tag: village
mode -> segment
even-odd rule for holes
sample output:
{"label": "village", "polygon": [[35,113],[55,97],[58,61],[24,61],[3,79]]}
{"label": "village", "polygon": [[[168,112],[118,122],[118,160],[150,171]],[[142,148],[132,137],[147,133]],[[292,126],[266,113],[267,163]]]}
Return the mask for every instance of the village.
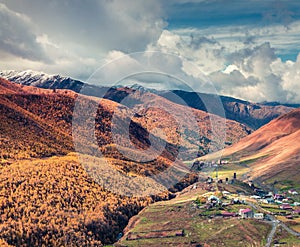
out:
{"label": "village", "polygon": [[[296,187],[277,191],[262,186],[255,181],[243,181],[244,177],[227,162],[197,162],[193,164],[192,170],[199,171],[199,181],[177,193],[177,197],[169,202],[159,202],[148,208],[132,222],[132,230],[126,233],[117,246],[144,246],[159,240],[172,246],[210,246],[203,243],[214,241],[225,241],[225,236],[231,236],[232,241],[228,238],[229,247],[233,242],[239,242],[243,246],[248,246],[247,240],[243,239],[243,234],[249,236],[255,242],[263,241],[263,246],[285,246],[299,242],[300,233],[300,197]],[[208,173],[202,173],[207,168]],[[143,232],[139,229],[143,225]]]}
{"label": "village", "polygon": [[[202,171],[206,168],[215,167],[215,178],[209,176],[205,181],[206,185],[211,185],[210,188],[215,193],[208,192],[198,197],[196,202],[199,208],[204,208],[209,209],[218,207],[221,211],[221,215],[220,213],[214,216],[265,219],[269,219],[266,215],[284,216],[288,219],[298,218],[300,213],[300,198],[299,194],[295,189],[291,188],[286,191],[282,191],[282,193],[275,193],[275,191],[268,191],[256,185],[251,180],[246,183],[241,182],[237,178],[237,173],[233,172],[231,177],[227,177],[224,179],[219,178],[218,171],[219,167],[227,165],[229,161],[220,161],[203,162],[197,161],[192,165],[192,170],[197,171]],[[235,191],[230,192],[226,190],[227,185],[233,185],[235,184],[243,184],[243,187],[248,187],[245,191],[241,191],[238,193]],[[244,205],[239,207],[233,212],[227,212],[226,209],[233,205]],[[191,189],[195,189],[198,186],[195,184]],[[247,205],[252,205],[251,207],[247,207]],[[256,210],[253,209],[255,206]]]}
{"label": "village", "polygon": [[[239,241],[240,245],[247,246],[245,241],[242,236],[244,234],[248,235],[256,241],[263,238],[264,244],[260,246],[286,246],[287,243],[293,243],[299,239],[300,216],[299,197],[298,193],[294,188],[282,193],[274,193],[260,188],[251,181],[249,183],[245,183],[239,180],[236,173],[234,171],[231,177],[222,181],[219,179],[208,177],[203,181],[197,182],[178,193],[177,197],[170,202],[160,202],[155,204],[148,208],[132,222],[132,230],[128,232],[116,246],[143,246],[143,244],[156,243],[158,238],[160,242],[181,246],[211,246],[202,244],[210,239],[223,242],[226,234],[232,236],[232,241]],[[139,225],[144,225],[143,231],[140,230]],[[247,229],[252,229],[248,233]],[[137,227],[133,226],[138,223]],[[281,237],[281,234],[286,237]]]}
{"label": "village", "polygon": [[[300,235],[300,211],[299,194],[297,190],[292,188],[275,193],[275,191],[268,191],[265,189],[259,187],[252,181],[245,183],[238,180],[236,172],[233,173],[231,178],[226,177],[224,181],[218,177],[218,167],[228,163],[214,162],[209,163],[196,163],[198,169],[201,168],[214,166],[216,175],[215,179],[208,176],[205,182],[206,186],[206,190],[210,190],[210,191],[198,196],[195,202],[196,208],[201,211],[199,215],[204,219],[235,218],[242,220],[253,219],[259,221],[268,222],[272,225],[272,229],[267,238],[267,246],[271,246],[272,241],[275,247],[286,242],[281,243],[273,239],[276,231],[278,231],[278,227],[280,226],[292,235],[299,239]],[[237,188],[241,185],[245,190],[236,190],[228,191],[227,188]],[[195,183],[192,189],[196,189],[197,185]]]}
{"label": "village", "polygon": [[[204,209],[216,212],[216,214],[209,214],[210,217],[239,217],[243,219],[250,218],[265,220],[269,220],[268,215],[279,216],[283,216],[287,219],[299,218],[300,211],[299,202],[298,203],[299,198],[298,193],[294,190],[289,190],[288,193],[276,194],[272,192],[266,192],[263,190],[255,187],[253,183],[248,187],[253,188],[253,194],[234,193],[224,190],[218,190],[211,189],[211,191],[199,196],[195,201],[199,209]],[[212,184],[214,180],[212,178],[208,178],[207,183]],[[194,190],[197,185],[194,185]]]}
{"label": "village", "polygon": [[[211,190],[215,190],[220,196],[220,198],[216,196],[208,196],[206,202],[206,207],[217,206],[225,206],[235,204],[242,204],[253,203],[260,207],[263,212],[255,213],[250,208],[242,209],[238,212],[228,214],[226,211],[224,217],[233,216],[239,216],[242,218],[251,218],[264,219],[263,213],[267,213],[274,215],[285,216],[288,220],[298,216],[300,212],[299,208],[300,204],[300,196],[297,190],[293,188],[289,188],[288,190],[284,190],[279,193],[278,190],[268,191],[264,188],[261,188],[252,181],[251,180],[246,183],[242,183],[247,191],[240,191],[240,193],[232,193],[226,190],[226,185],[233,185],[242,182],[238,180],[236,172],[232,172],[232,176],[224,179],[219,177],[219,169],[229,164],[228,160],[219,160],[217,161],[212,161],[208,162],[198,161],[194,162],[191,169],[195,171],[202,171],[206,169],[210,169],[213,167],[215,170],[215,179],[211,176],[207,177],[205,184],[214,185]],[[198,185],[193,185],[194,189]],[[205,199],[201,199],[203,203]],[[205,194],[201,196],[205,197]],[[246,215],[243,213],[247,212]]]}

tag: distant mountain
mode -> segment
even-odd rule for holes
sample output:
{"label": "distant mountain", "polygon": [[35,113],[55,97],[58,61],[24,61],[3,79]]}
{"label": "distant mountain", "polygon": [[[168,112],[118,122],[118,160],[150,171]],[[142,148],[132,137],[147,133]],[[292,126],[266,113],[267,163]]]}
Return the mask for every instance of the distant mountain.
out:
{"label": "distant mountain", "polygon": [[[161,169],[174,161],[181,149],[181,159],[189,160],[196,155],[200,156],[205,154],[215,145],[209,117],[207,113],[196,109],[190,110],[184,106],[178,105],[157,95],[147,92],[143,94],[139,91],[130,91],[133,89],[119,88],[107,92],[107,97],[112,98],[119,103],[106,99],[102,99],[86,96],[80,96],[80,102],[83,106],[85,111],[91,110],[93,105],[98,107],[98,113],[96,117],[96,134],[100,149],[107,157],[118,160],[123,160],[127,167],[118,165],[121,170],[128,171],[132,168],[131,172],[141,175],[155,173],[156,168]],[[40,157],[66,153],[74,150],[72,143],[72,125],[73,111],[78,94],[70,90],[50,90],[17,84],[1,79],[0,87],[1,91],[0,98],[1,102],[2,116],[0,123],[2,141],[0,151],[4,155],[12,158],[19,157]],[[116,145],[112,135],[111,126],[113,117],[117,121],[113,126],[118,130],[114,134],[124,149],[132,148],[130,144],[123,134],[128,132],[126,122],[130,123],[130,140],[139,148],[146,149],[150,146],[149,135],[152,129],[162,129],[162,133],[158,132],[154,137],[157,142],[164,141],[166,145],[161,155],[154,162],[133,165],[131,161],[126,158],[116,150]],[[236,142],[249,134],[249,130],[242,124],[232,121],[226,121],[226,146]],[[123,105],[122,99],[130,93],[130,106]],[[175,115],[179,119],[185,119],[180,126],[174,119]],[[168,108],[168,114],[161,109]],[[83,137],[86,129],[81,129]],[[39,148],[34,146],[40,141]],[[137,155],[136,151],[130,151]],[[84,106],[91,104],[88,108]],[[222,119],[217,117],[216,121]],[[194,125],[191,124],[195,118]],[[83,127],[89,124],[87,122]],[[94,145],[85,145],[91,147]]]}
{"label": "distant mountain", "polygon": [[[273,119],[292,110],[294,108],[278,104],[276,105],[271,105],[265,104],[253,103],[230,97],[224,96],[219,96],[224,108],[226,118],[239,122],[255,130],[259,128],[269,122]],[[216,95],[208,94],[192,92],[188,92],[179,90],[175,90],[170,92],[164,92],[158,93],[163,97],[172,101],[176,101],[173,95],[174,94],[178,95],[181,99],[183,99],[187,105],[196,109],[207,111],[207,107],[205,106],[205,102],[211,102],[213,98],[219,97]],[[218,112],[217,109],[210,105],[214,112]]]}
{"label": "distant mountain", "polygon": [[[248,176],[253,179],[258,179],[267,183],[273,183],[281,185],[285,184],[286,185],[299,187],[300,181],[300,141],[300,109],[296,109],[277,118],[232,146],[223,151],[223,157],[233,161],[239,161],[243,164],[248,165],[251,169]],[[205,157],[208,158],[213,158],[214,154]]]}
{"label": "distant mountain", "polygon": [[300,104],[290,104],[286,103],[272,102],[262,102],[259,104],[270,106],[277,106],[281,105],[289,107],[298,108],[300,107]]}
{"label": "distant mountain", "polygon": [[0,77],[4,78],[10,81],[23,85],[29,86],[33,86],[46,89],[67,89],[72,90],[76,92],[79,92],[82,87],[84,83],[80,81],[72,79],[69,77],[65,77],[58,75],[49,75],[41,72],[31,71],[33,70],[20,71],[8,70],[6,71],[0,71]]}
{"label": "distant mountain", "polygon": [[[204,103],[205,102],[215,102],[217,97],[219,97],[224,107],[226,118],[239,122],[254,130],[259,128],[273,119],[292,110],[294,107],[298,107],[300,105],[284,105],[277,103],[271,103],[265,102],[260,104],[258,103],[253,103],[225,96],[220,96],[209,94],[181,91],[183,90],[161,91],[153,89],[149,89],[137,84],[132,85],[129,87],[119,86],[108,88],[110,87],[106,87],[91,85],[68,77],[64,77],[57,75],[48,75],[44,73],[28,70],[23,72],[13,71],[0,71],[0,76],[8,80],[24,85],[30,85],[47,89],[69,89],[78,93],[80,91],[86,95],[99,97],[99,95],[116,102],[119,102],[131,93],[135,91],[145,92],[149,92],[163,97],[178,104],[183,104],[174,97],[174,94],[180,97],[180,99],[184,100],[184,104],[199,110],[208,111]],[[210,106],[217,115],[219,105],[210,105]]]}

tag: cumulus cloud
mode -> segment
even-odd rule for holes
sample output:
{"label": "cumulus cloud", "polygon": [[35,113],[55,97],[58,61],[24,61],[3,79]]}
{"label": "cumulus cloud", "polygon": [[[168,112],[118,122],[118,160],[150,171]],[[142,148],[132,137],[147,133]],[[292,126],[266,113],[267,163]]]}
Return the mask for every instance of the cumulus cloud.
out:
{"label": "cumulus cloud", "polygon": [[25,0],[21,2],[17,0],[8,0],[4,2],[13,9],[21,12],[26,15],[31,17],[34,22],[38,23],[38,28],[40,32],[46,32],[55,43],[67,44],[74,46],[85,52],[92,52],[96,51],[101,52],[106,52],[110,50],[120,50],[124,52],[130,52],[144,49],[147,44],[152,41],[157,40],[165,24],[162,18],[164,13],[158,0],[150,1],[127,0],[121,1],[106,1],[92,0],[88,1],[68,0],[62,1],[58,0],[46,1]]}
{"label": "cumulus cloud", "polygon": [[215,37],[197,35],[197,39],[194,38],[195,33],[199,34],[200,31],[190,30],[177,30],[173,31],[164,31],[156,43],[148,47],[148,49],[156,49],[163,52],[167,52],[175,54],[179,56],[188,58],[195,66],[185,66],[184,61],[179,67],[177,64],[177,71],[181,70],[196,79],[201,77],[200,71],[210,79],[218,91],[218,93],[257,102],[268,101],[278,101],[284,103],[295,103],[300,102],[300,90],[294,90],[299,89],[299,76],[300,70],[298,58],[297,62],[287,61],[283,61],[276,55],[276,49],[272,46],[270,42],[263,42],[259,44],[251,42],[251,44],[245,43],[241,40],[235,38],[236,46],[232,47],[232,41],[225,40]]}
{"label": "cumulus cloud", "polygon": [[[170,75],[161,80],[156,76],[147,74],[136,76],[131,80],[140,81],[161,89],[185,89],[180,82],[169,78],[173,76],[189,82],[194,90],[210,92],[202,86],[206,80],[211,80],[220,93],[254,101],[275,101],[300,103],[299,75],[300,71],[300,58],[294,59],[299,51],[300,23],[297,13],[299,6],[294,3],[275,4],[271,1],[259,2],[255,1],[262,8],[254,8],[254,1],[242,2],[235,0],[229,5],[220,0],[212,1],[199,0],[151,1],[127,0],[120,1],[112,0],[99,1],[59,0],[44,1],[24,0],[2,0],[3,4],[0,4],[0,69],[26,69],[41,70],[47,73],[58,73],[85,80],[103,65],[110,63],[105,72],[94,78],[94,83],[113,83],[123,75],[133,74],[137,71],[151,70],[155,73],[162,69]],[[126,53],[146,51],[146,54],[125,57]],[[169,27],[165,21],[171,22]],[[292,56],[294,61],[288,61]],[[221,14],[221,18],[215,18]]]}
{"label": "cumulus cloud", "polygon": [[195,76],[199,73],[199,69],[203,74],[208,74],[214,71],[222,69],[224,66],[225,61],[225,57],[222,56],[223,50],[222,46],[214,39],[203,36],[197,36],[197,38],[190,34],[188,35],[182,35],[166,30],[164,30],[156,43],[148,46],[148,50],[157,50],[161,51],[165,53],[172,53],[185,58],[193,62],[197,66],[197,70],[193,72],[190,68],[186,67],[182,68],[187,72],[185,73]]}
{"label": "cumulus cloud", "polygon": [[[42,69],[49,73],[60,73],[84,80],[104,62],[106,54],[113,50],[119,50],[126,53],[144,50],[148,44],[158,39],[165,25],[163,12],[160,2],[156,0],[144,2],[136,0],[112,1],[101,1],[95,0],[87,1],[69,0],[63,1],[55,0],[49,1],[19,0],[3,0],[4,4],[1,4],[1,15],[5,14],[1,23],[2,33],[1,41],[2,47],[5,52],[8,63],[0,63],[2,69],[16,69],[8,66],[12,64],[19,68],[18,62],[22,59],[41,61],[36,63],[28,62],[23,63],[23,69]],[[46,59],[54,61],[51,65],[46,64]],[[16,55],[14,59],[11,54]]]}

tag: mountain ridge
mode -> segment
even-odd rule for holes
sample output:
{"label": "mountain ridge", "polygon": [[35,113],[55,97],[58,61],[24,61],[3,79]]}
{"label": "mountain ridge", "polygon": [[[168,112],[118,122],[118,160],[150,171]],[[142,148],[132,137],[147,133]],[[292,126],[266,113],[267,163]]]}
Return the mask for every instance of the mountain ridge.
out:
{"label": "mountain ridge", "polygon": [[[278,186],[288,180],[290,180],[295,187],[299,187],[300,181],[299,177],[300,171],[299,165],[300,161],[300,145],[298,140],[300,139],[300,109],[294,109],[294,110],[277,118],[272,121],[230,147],[223,150],[223,158],[231,161],[245,163],[250,167],[250,171],[248,175],[248,179],[257,179],[268,184],[278,183]],[[213,158],[214,154],[202,157],[210,159]]]}
{"label": "mountain ridge", "polygon": [[[241,123],[246,125],[253,130],[257,129],[277,117],[288,112],[299,105],[287,105],[276,103],[270,103],[266,102],[262,103],[253,103],[227,96],[221,96],[196,92],[188,92],[180,90],[171,90],[161,91],[153,89],[148,89],[140,85],[136,84],[129,87],[119,86],[114,87],[98,86],[84,83],[84,82],[67,77],[63,77],[58,75],[48,75],[44,73],[28,70],[23,72],[13,71],[0,71],[0,76],[17,83],[25,85],[31,85],[48,89],[69,89],[78,93],[80,92],[90,96],[103,96],[103,97],[117,102],[134,91],[140,91],[144,92],[148,91],[163,97],[178,104],[182,104],[182,100],[181,102],[173,98],[174,94],[180,97],[185,102],[184,104],[196,109],[208,112],[205,102],[209,102],[217,97],[220,97],[227,118]],[[214,112],[218,113],[220,109],[214,109]],[[126,88],[128,89],[126,93]]]}

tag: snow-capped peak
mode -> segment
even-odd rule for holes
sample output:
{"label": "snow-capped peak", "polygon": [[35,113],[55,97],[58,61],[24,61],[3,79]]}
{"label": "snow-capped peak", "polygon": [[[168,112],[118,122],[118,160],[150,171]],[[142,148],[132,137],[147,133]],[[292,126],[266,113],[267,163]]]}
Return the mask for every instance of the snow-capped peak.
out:
{"label": "snow-capped peak", "polygon": [[7,70],[5,71],[0,71],[0,77],[2,77],[13,82],[25,85],[30,85],[39,87],[43,85],[46,81],[55,81],[59,79],[65,79],[65,78],[58,75],[49,75],[42,72],[39,72],[30,70],[20,71],[11,70]]}
{"label": "snow-capped peak", "polygon": [[80,90],[83,84],[83,82],[72,79],[69,77],[64,77],[57,74],[50,75],[42,72],[40,72],[29,70],[20,71],[10,70],[3,70],[5,71],[0,71],[0,77],[19,84],[26,85],[34,86],[42,88],[55,89],[70,89],[76,91]]}

